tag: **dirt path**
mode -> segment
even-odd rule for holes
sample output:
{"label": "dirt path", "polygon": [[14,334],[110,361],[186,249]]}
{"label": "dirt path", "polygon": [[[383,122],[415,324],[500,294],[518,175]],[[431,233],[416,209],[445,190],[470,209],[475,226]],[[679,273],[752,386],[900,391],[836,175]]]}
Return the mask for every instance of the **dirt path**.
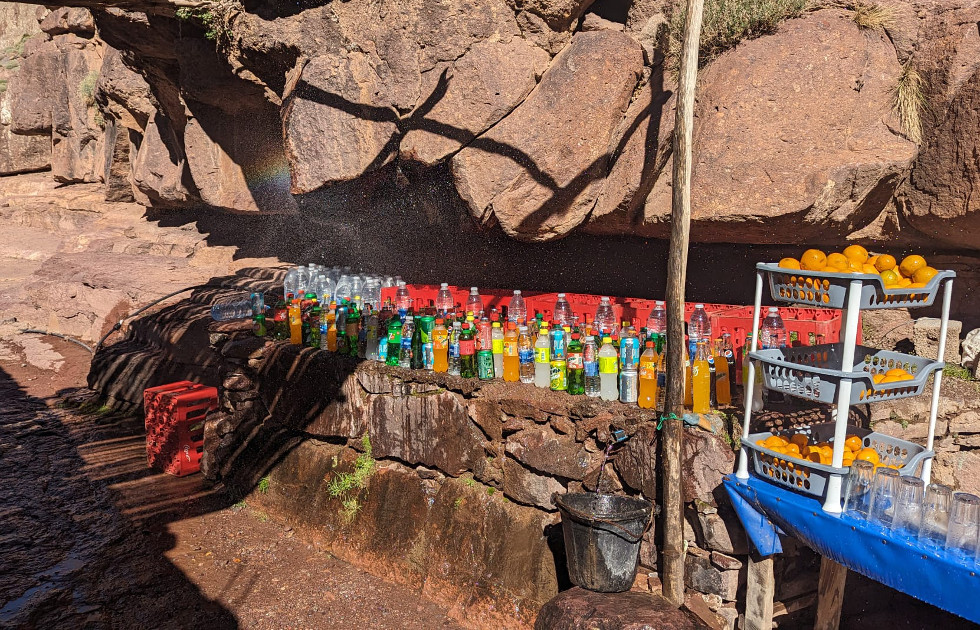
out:
{"label": "dirt path", "polygon": [[146,469],[142,419],[117,416],[95,407],[91,393],[82,388],[89,356],[82,348],[46,337],[45,342],[65,359],[58,370],[42,370],[9,346],[0,357],[0,466],[5,475],[0,493],[0,628],[247,628],[266,629],[350,627],[405,629],[457,628],[443,610],[409,590],[371,576],[294,537],[292,530],[243,504],[234,504],[218,489],[208,488],[199,474],[179,479]]}

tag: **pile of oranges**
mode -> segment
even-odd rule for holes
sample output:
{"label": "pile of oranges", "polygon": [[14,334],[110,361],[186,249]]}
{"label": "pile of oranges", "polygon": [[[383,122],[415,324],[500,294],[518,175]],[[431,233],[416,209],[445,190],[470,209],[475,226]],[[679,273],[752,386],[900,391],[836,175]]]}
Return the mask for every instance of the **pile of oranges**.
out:
{"label": "pile of oranges", "polygon": [[[832,465],[833,446],[828,442],[822,442],[810,445],[808,436],[799,432],[789,437],[774,435],[762,440],[757,441],[756,444],[785,456],[787,461],[777,461],[776,467],[785,467],[793,471],[794,465],[791,460],[807,461],[827,465]],[[881,464],[878,452],[873,448],[864,446],[861,437],[852,434],[846,436],[844,444],[843,467],[849,467],[855,460],[865,460],[871,462],[875,467],[884,466],[897,469],[897,466]]]}
{"label": "pile of oranges", "polygon": [[788,269],[797,269],[807,271],[820,271],[840,273],[850,273],[877,274],[881,276],[886,289],[923,288],[939,272],[928,264],[924,257],[917,255],[908,255],[899,264],[894,256],[888,254],[872,255],[861,245],[850,245],[840,253],[836,252],[829,254],[817,249],[807,249],[799,259],[788,257],[780,260],[779,266]]}
{"label": "pile of oranges", "polygon": [[914,375],[901,368],[895,368],[883,373],[878,373],[873,376],[873,380],[875,384],[890,383],[913,379]]}

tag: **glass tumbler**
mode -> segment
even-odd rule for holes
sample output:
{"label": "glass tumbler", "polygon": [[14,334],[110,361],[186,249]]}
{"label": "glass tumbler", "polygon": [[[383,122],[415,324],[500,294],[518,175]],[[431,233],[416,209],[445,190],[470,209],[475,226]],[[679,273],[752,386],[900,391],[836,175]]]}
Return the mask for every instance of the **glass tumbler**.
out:
{"label": "glass tumbler", "polygon": [[920,534],[920,541],[929,545],[943,547],[945,544],[952,501],[952,489],[944,484],[932,483],[926,487],[922,507],[922,516]]}
{"label": "glass tumbler", "polygon": [[845,501],[844,510],[857,519],[865,520],[869,517],[871,489],[875,473],[875,467],[871,462],[864,460],[855,460],[851,466],[846,480]]}
{"label": "glass tumbler", "polygon": [[897,487],[894,516],[892,524],[892,529],[913,539],[917,538],[920,529],[922,510],[922,504],[925,483],[919,477],[905,475],[899,478]]}
{"label": "glass tumbler", "polygon": [[890,528],[894,517],[899,475],[898,471],[894,469],[879,467],[876,472],[872,486],[869,519],[886,528]]}
{"label": "glass tumbler", "polygon": [[972,561],[977,553],[978,527],[978,521],[980,521],[980,497],[969,493],[957,492],[953,496],[946,541],[947,550]]}

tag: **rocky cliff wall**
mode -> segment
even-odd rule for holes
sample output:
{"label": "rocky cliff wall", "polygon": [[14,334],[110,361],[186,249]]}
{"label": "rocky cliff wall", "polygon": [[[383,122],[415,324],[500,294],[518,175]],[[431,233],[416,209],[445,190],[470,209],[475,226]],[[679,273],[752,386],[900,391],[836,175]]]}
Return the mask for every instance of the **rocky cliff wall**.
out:
{"label": "rocky cliff wall", "polygon": [[[296,198],[351,183],[364,193],[389,181],[418,192],[436,186],[454,198],[436,201],[434,212],[462,212],[519,240],[544,242],[580,229],[592,234],[664,237],[668,230],[673,92],[669,34],[674,2],[569,0],[440,2],[434,0],[283,3],[200,3],[180,9],[167,2],[78,2],[89,9],[56,9],[25,48],[22,69],[10,79],[12,133],[50,136],[52,174],[61,181],[103,180],[121,195],[128,184],[138,202],[158,207],[208,206],[243,211],[295,212]],[[696,112],[693,234],[695,241],[838,244],[845,239],[929,247],[978,249],[977,152],[980,99],[980,5],[974,0],[918,0],[891,6],[877,24],[857,19],[857,5],[809,5],[804,11],[711,60],[701,72]],[[99,79],[90,98],[86,79]],[[4,31],[31,30],[20,22]]]}

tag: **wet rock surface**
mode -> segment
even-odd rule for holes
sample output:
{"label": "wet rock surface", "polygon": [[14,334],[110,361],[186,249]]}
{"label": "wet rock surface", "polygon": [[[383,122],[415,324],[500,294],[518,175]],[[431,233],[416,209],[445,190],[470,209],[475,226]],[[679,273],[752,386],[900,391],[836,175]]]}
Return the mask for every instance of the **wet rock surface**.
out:
{"label": "wet rock surface", "polygon": [[655,628],[665,630],[695,630],[707,627],[689,613],[676,609],[659,595],[635,592],[617,593],[597,593],[576,587],[558,595],[541,609],[534,630],[642,630],[646,628]]}

